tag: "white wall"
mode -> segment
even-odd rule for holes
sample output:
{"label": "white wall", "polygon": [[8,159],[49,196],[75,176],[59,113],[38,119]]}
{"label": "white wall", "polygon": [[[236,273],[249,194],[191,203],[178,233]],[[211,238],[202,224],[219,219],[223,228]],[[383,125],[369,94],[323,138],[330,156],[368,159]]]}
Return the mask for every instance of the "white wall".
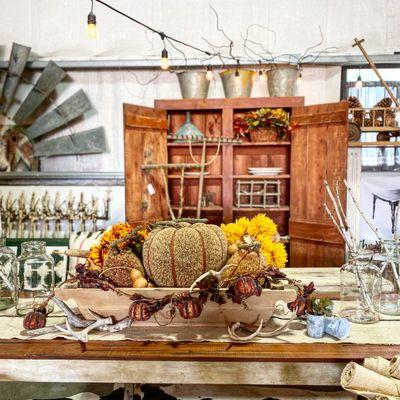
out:
{"label": "white wall", "polygon": [[[205,48],[204,37],[218,44],[226,44],[226,40],[216,30],[215,19],[209,7],[210,3],[218,10],[221,25],[236,44],[235,54],[243,54],[240,36],[250,24],[262,24],[275,31],[277,35],[274,53],[303,53],[305,49],[319,41],[319,25],[323,33],[326,46],[335,46],[334,54],[358,54],[358,50],[351,47],[354,37],[364,37],[371,54],[390,54],[400,49],[400,9],[398,0],[254,0],[250,1],[236,0],[109,0],[112,5],[153,26],[171,35]],[[158,35],[146,34],[143,28],[110,11],[100,4],[95,4],[95,13],[98,19],[99,39],[95,41],[86,40],[85,25],[90,6],[89,0],[19,0],[12,2],[8,0],[0,0],[0,36],[3,47],[0,58],[6,59],[13,41],[32,46],[37,58],[68,59],[86,59],[90,58],[113,59],[143,59],[160,57],[161,45]],[[260,29],[254,29],[253,39],[262,43],[271,50],[273,46],[273,36]],[[187,56],[199,56],[196,52],[187,50]]]}

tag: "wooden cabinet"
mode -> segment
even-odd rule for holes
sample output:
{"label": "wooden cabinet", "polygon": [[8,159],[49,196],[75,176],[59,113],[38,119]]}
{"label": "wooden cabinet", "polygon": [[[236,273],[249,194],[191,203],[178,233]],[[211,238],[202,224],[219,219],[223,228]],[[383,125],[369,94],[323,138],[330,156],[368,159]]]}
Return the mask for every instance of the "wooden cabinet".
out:
{"label": "wooden cabinet", "polygon": [[[255,110],[262,107],[283,108],[290,113],[293,130],[291,141],[227,143],[222,144],[216,159],[207,169],[203,192],[210,201],[202,207],[202,215],[214,223],[229,222],[241,216],[253,216],[259,212],[264,212],[276,221],[281,235],[291,234],[290,261],[291,266],[340,266],[344,257],[344,245],[322,208],[326,198],[322,180],[340,180],[346,178],[347,136],[347,103],[343,102],[318,106],[304,107],[304,99],[300,97],[285,98],[207,99],[156,100],[154,109],[124,104],[125,136],[126,218],[131,222],[148,219],[166,218],[168,214],[166,204],[165,182],[160,171],[145,172],[141,168],[141,164],[158,163],[187,163],[192,161],[188,144],[167,141],[167,131],[174,134],[185,121],[187,111],[191,112],[192,122],[208,137],[222,137],[234,138],[233,122],[236,117],[250,110]],[[256,179],[248,173],[248,167],[283,167],[282,175],[267,178],[280,181],[280,202],[278,206],[266,208],[249,208],[237,207],[235,196],[237,180]],[[183,216],[195,216],[198,192],[198,176],[185,176],[184,193],[185,204]],[[180,189],[180,174],[173,170],[168,171],[168,190],[173,210],[178,208]],[[218,147],[216,143],[207,143],[206,160],[214,157]],[[192,144],[193,157],[199,160],[202,149],[201,144]],[[147,188],[150,183],[157,193],[152,195]]]}

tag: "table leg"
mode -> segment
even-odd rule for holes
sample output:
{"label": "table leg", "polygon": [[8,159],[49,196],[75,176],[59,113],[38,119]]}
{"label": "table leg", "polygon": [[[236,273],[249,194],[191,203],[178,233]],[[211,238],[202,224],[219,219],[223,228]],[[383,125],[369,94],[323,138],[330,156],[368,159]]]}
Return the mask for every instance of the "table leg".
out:
{"label": "table leg", "polygon": [[392,234],[394,234],[395,230],[395,219],[396,209],[399,205],[399,201],[395,202],[390,202],[391,212],[391,216],[392,230]]}
{"label": "table leg", "polygon": [[376,203],[377,198],[374,194],[373,196],[373,207],[372,218],[373,220],[375,215]]}

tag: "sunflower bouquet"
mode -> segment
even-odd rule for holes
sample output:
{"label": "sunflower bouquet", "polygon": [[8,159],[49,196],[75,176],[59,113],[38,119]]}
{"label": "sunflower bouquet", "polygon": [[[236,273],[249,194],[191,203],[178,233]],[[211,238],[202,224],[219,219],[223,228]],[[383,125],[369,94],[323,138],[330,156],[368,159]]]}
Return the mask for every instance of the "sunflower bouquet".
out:
{"label": "sunflower bouquet", "polygon": [[235,253],[241,244],[245,243],[247,238],[249,237],[258,242],[260,246],[260,253],[265,257],[266,263],[269,268],[284,268],[287,261],[287,254],[286,249],[283,243],[279,242],[279,236],[277,226],[272,219],[261,213],[250,219],[243,217],[232,223],[225,224],[221,224],[221,228],[226,236],[228,241],[230,253]]}

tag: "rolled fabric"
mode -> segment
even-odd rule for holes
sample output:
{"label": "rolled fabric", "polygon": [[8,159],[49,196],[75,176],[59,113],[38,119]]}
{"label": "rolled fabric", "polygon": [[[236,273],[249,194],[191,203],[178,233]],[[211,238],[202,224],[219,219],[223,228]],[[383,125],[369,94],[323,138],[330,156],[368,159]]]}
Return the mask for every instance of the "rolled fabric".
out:
{"label": "rolled fabric", "polygon": [[391,377],[389,370],[390,370],[390,361],[385,359],[381,357],[369,357],[364,360],[363,365],[366,368],[386,377]]}
{"label": "rolled fabric", "polygon": [[393,357],[390,363],[389,373],[391,377],[398,379],[400,379],[400,355],[396,355],[398,356]]}
{"label": "rolled fabric", "polygon": [[341,384],[344,389],[360,394],[363,393],[367,393],[374,395],[400,396],[400,381],[396,379],[383,376],[360,365],[354,362],[350,362],[344,369],[341,376]]}

